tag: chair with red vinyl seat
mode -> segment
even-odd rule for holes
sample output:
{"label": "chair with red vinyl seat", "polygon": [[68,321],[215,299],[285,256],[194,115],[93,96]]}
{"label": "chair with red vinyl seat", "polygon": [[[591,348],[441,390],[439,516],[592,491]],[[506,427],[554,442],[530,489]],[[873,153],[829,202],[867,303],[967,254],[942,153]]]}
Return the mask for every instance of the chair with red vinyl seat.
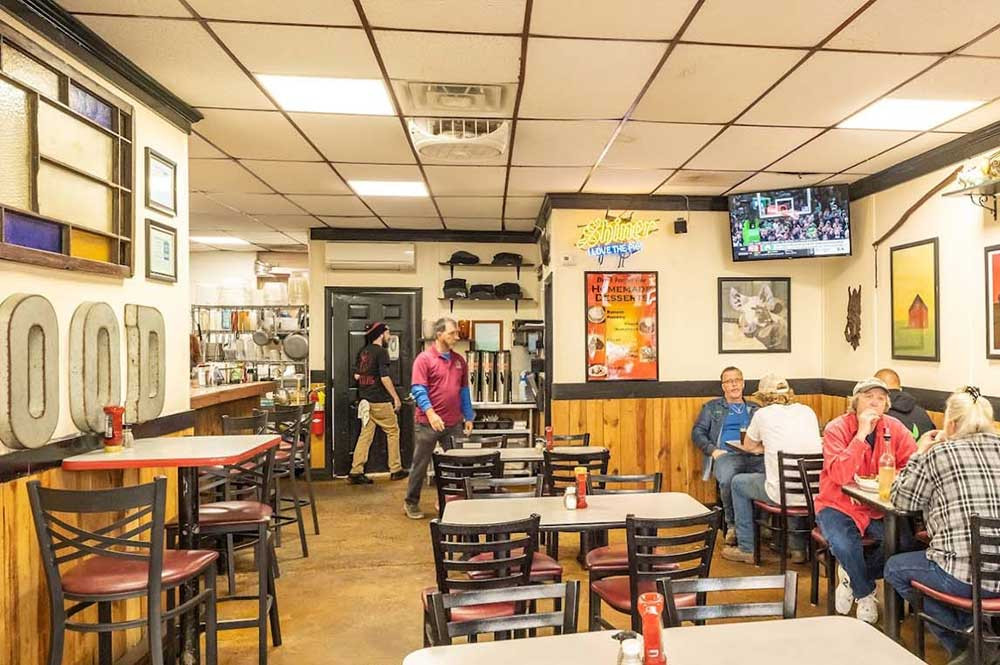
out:
{"label": "chair with red vinyl seat", "polygon": [[[822,463],[823,454],[794,454],[778,451],[779,504],[775,505],[763,500],[753,500],[754,524],[754,563],[759,566],[761,561],[761,527],[769,527],[779,540],[780,572],[784,573],[787,567],[790,535],[794,533],[809,537],[813,527],[809,520],[810,511],[798,464],[799,460]],[[794,529],[790,527],[789,518],[802,518],[807,526]]]}
{"label": "chair with red vinyl seat", "polygon": [[[422,593],[423,607],[424,647],[439,643],[429,597],[436,592],[448,594],[528,585],[537,541],[540,517],[534,514],[529,518],[508,522],[477,525],[459,525],[443,523],[437,518],[429,522],[435,566],[437,587],[426,588]],[[500,602],[451,608],[448,620],[457,622],[514,615],[516,609],[515,602]]]}
{"label": "chair with red vinyl seat", "polygon": [[[41,488],[39,481],[30,481],[27,487],[49,593],[50,635],[48,665],[62,665],[65,630],[98,633],[100,663],[111,663],[112,632],[144,627],[150,646],[150,660],[153,665],[164,665],[163,623],[183,614],[196,613],[203,605],[206,660],[211,665],[217,661],[215,574],[216,552],[199,550],[164,550],[164,527],[166,479],[158,476],[153,483],[130,487],[101,490],[76,491]],[[112,622],[112,602],[145,597],[147,617]],[[197,594],[176,607],[161,608],[161,591],[173,592],[180,584],[201,579],[205,581]],[[77,516],[101,514],[111,515],[109,524],[93,530],[81,528]],[[98,609],[98,621],[67,620],[94,604]],[[62,565],[73,561],[78,563],[63,572]],[[67,610],[65,601],[75,601]]]}
{"label": "chair with red vinyl seat", "polygon": [[982,598],[982,585],[984,581],[994,582],[1000,579],[1000,536],[994,535],[1000,532],[1000,519],[971,515],[970,528],[972,538],[971,555],[971,576],[972,598],[949,595],[916,581],[910,581],[914,592],[913,607],[917,617],[916,638],[916,651],[919,658],[924,659],[925,622],[930,622],[952,632],[958,632],[953,627],[940,623],[923,611],[924,598],[931,598],[938,602],[972,614],[972,626],[961,633],[969,637],[973,664],[978,665],[987,662],[984,652],[985,643],[1000,644],[1000,637],[992,630],[984,634],[984,627],[988,628],[987,623],[1000,615],[1000,598]]}
{"label": "chair with red vinyl seat", "polygon": [[432,454],[435,486],[437,491],[438,517],[442,517],[447,503],[453,500],[465,499],[466,493],[465,479],[470,478],[500,478],[502,474],[502,466],[499,450],[491,450],[480,454],[459,456],[436,452]]}
{"label": "chair with red vinyl seat", "polygon": [[[656,591],[656,583],[660,578],[680,579],[709,576],[717,534],[723,516],[720,510],[715,509],[705,514],[693,517],[662,519],[644,519],[629,515],[626,519],[626,531],[629,565],[628,574],[603,578],[591,583],[590,630],[615,627],[601,617],[601,600],[617,611],[631,616],[633,630],[640,631],[641,623],[637,610],[637,598],[642,593]],[[702,603],[699,594],[685,594],[674,597],[676,607],[686,607]]]}

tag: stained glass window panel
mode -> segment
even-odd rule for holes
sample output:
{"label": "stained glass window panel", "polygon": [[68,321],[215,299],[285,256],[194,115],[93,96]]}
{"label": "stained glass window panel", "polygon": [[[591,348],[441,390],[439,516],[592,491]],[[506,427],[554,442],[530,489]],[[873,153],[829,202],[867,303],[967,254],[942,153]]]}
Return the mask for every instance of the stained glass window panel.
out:
{"label": "stained glass window panel", "polygon": [[0,66],[7,75],[29,86],[54,99],[59,99],[59,77],[57,73],[28,56],[17,49],[5,43],[0,51]]}
{"label": "stained glass window panel", "polygon": [[114,143],[111,137],[45,102],[41,102],[38,111],[39,150],[41,154],[106,180],[112,180]]}
{"label": "stained glass window panel", "polygon": [[9,211],[4,211],[4,239],[6,243],[58,253],[62,253],[62,227],[54,223],[17,214]]}
{"label": "stained glass window panel", "polygon": [[53,165],[41,162],[38,176],[38,188],[39,212],[46,216],[104,232],[112,233],[112,192],[110,188]]}
{"label": "stained glass window panel", "polygon": [[106,262],[112,262],[113,250],[115,241],[105,237],[75,228],[71,230],[70,251],[71,256]]}
{"label": "stained glass window panel", "polygon": [[27,93],[13,85],[0,80],[0,158],[0,203],[27,210],[31,208],[31,161],[29,124],[30,120],[29,103]]}
{"label": "stained glass window panel", "polygon": [[112,129],[112,120],[113,112],[112,107],[83,89],[71,84],[69,88],[69,105],[72,109],[107,129]]}

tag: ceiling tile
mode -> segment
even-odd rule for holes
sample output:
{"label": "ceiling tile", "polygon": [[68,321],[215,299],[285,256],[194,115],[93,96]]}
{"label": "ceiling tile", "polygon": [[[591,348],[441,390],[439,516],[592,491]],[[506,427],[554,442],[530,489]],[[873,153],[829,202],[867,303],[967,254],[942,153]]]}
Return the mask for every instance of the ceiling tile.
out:
{"label": "ceiling tile", "polygon": [[68,12],[96,12],[106,14],[112,14],[179,17],[190,18],[190,13],[176,0],[58,0],[58,4]]}
{"label": "ceiling tile", "polygon": [[257,109],[272,109],[272,105],[251,80],[247,77],[199,24],[193,21],[110,17],[102,16],[80,16],[83,22],[139,67],[187,103],[196,106],[215,106]]}
{"label": "ceiling tile", "polygon": [[422,179],[420,170],[418,166],[405,165],[359,164],[338,164],[337,168],[345,180],[374,180],[397,181],[418,181]]}
{"label": "ceiling tile", "polygon": [[729,172],[713,171],[679,170],[675,172],[667,182],[653,193],[658,194],[705,195],[712,196],[721,194],[739,182],[753,175],[753,171],[733,171]]}
{"label": "ceiling tile", "polygon": [[430,198],[420,197],[365,197],[364,200],[376,214],[383,217],[387,215],[392,216],[435,217],[439,216],[433,202]]}
{"label": "ceiling tile", "polygon": [[585,167],[570,168],[526,167],[511,167],[508,195],[541,195],[547,193],[576,193],[591,170]]}
{"label": "ceiling tile", "polygon": [[876,173],[898,163],[962,136],[962,134],[938,133],[926,133],[871,159],[860,164],[850,166],[848,170],[854,173],[863,174],[871,174]]}
{"label": "ceiling tile", "polygon": [[959,3],[936,0],[879,0],[867,9],[826,45],[832,48],[843,48],[890,51],[928,52],[949,52],[969,41],[1000,21],[1000,4],[993,0],[963,0]]}
{"label": "ceiling tile", "polygon": [[780,125],[831,126],[845,119],[935,61],[928,56],[905,56],[890,54],[875,54],[832,52],[819,52],[814,55],[738,120],[747,124]]}
{"label": "ceiling tile", "polygon": [[350,190],[328,164],[313,162],[268,161],[243,160],[243,164],[270,185],[280,192],[302,194],[351,194]]}
{"label": "ceiling tile", "polygon": [[188,156],[190,159],[203,158],[222,158],[226,157],[224,153],[215,148],[202,138],[195,134],[190,134],[188,141]]}
{"label": "ceiling tile", "polygon": [[251,232],[242,232],[240,237],[249,242],[256,244],[285,244],[291,242],[291,239],[283,233],[271,231],[255,231]]}
{"label": "ceiling tile", "polygon": [[985,36],[962,51],[963,54],[997,57],[1000,57],[1000,28]]}
{"label": "ceiling tile", "polygon": [[534,230],[536,221],[536,218],[524,219],[511,219],[507,218],[504,223],[505,229],[509,231],[513,231],[530,232]]}
{"label": "ceiling tile", "polygon": [[365,216],[371,215],[371,211],[356,197],[352,195],[342,196],[319,196],[289,195],[290,199],[310,213],[318,215],[346,216],[350,215]]}
{"label": "ceiling tile", "polygon": [[443,230],[444,228],[439,218],[421,217],[384,217],[384,221],[390,228],[407,229],[424,229]]}
{"label": "ceiling tile", "polygon": [[381,78],[381,73],[365,32],[359,29],[291,26],[232,23],[209,23],[211,27],[249,70],[255,74],[265,74],[354,78]]}
{"label": "ceiling tile", "polygon": [[810,142],[767,169],[773,171],[798,172],[821,172],[834,173],[844,170],[908,139],[916,136],[919,132],[910,132],[854,129],[834,129]]}
{"label": "ceiling tile", "polygon": [[665,44],[656,43],[530,38],[528,48],[527,62],[520,116],[528,118],[589,118],[606,119],[621,118],[632,103],[665,51]]}
{"label": "ceiling tile", "polygon": [[849,184],[866,177],[868,177],[864,174],[860,174],[845,173],[841,174],[835,174],[817,184],[829,185],[842,184]]}
{"label": "ceiling tile", "polygon": [[417,81],[457,83],[508,83],[517,81],[519,70],[520,48],[521,38],[462,34],[442,34],[422,32],[399,32],[375,31],[375,38],[390,78]]}
{"label": "ceiling tile", "polygon": [[327,159],[334,162],[367,162],[412,164],[416,162],[398,117],[392,116],[372,116],[296,113],[291,113],[293,120],[319,148]]}
{"label": "ceiling tile", "polygon": [[203,109],[204,118],[197,126],[199,132],[229,154],[237,158],[303,160],[315,159],[319,157],[287,120],[278,112]]}
{"label": "ceiling tile", "polygon": [[808,187],[828,177],[831,174],[804,174],[800,176],[796,174],[763,172],[757,174],[733,189],[733,193],[803,187]]}
{"label": "ceiling tile", "polygon": [[732,120],[802,57],[806,51],[786,49],[770,49],[680,44],[674,50],[637,107],[631,118],[639,120],[662,120],[695,122],[724,123]]}
{"label": "ceiling tile", "polygon": [[694,5],[694,0],[673,0],[667,3],[660,0],[616,0],[612,2],[595,2],[591,0],[534,0],[530,28],[532,34],[606,38],[641,39],[672,39]]}
{"label": "ceiling tile", "polygon": [[967,132],[974,131],[1000,120],[1000,100],[995,102],[982,106],[941,126],[939,129],[943,131],[952,131]]}
{"label": "ceiling tile", "polygon": [[600,165],[610,167],[641,168],[666,168],[679,166],[721,130],[720,126],[706,125],[669,124],[629,121],[625,125]]}
{"label": "ceiling tile", "polygon": [[229,214],[218,214],[196,213],[192,212],[189,217],[189,230],[192,232],[219,231],[230,231],[237,228],[245,228],[248,218],[243,214],[226,211]]}
{"label": "ceiling tile", "polygon": [[306,215],[258,215],[257,218],[264,224],[275,229],[286,232],[295,231],[295,232],[306,231],[313,227],[319,227],[323,225],[316,218]]}
{"label": "ceiling tile", "polygon": [[208,195],[195,192],[191,192],[189,196],[189,211],[193,217],[196,214],[204,214],[222,216],[231,216],[240,212],[227,206],[216,200],[216,194]]}
{"label": "ceiling tile", "polygon": [[997,83],[1000,79],[1000,59],[974,58],[961,57],[948,60],[916,78],[893,93],[890,97],[899,98],[968,100],[990,100],[997,96]]}
{"label": "ceiling tile", "polygon": [[518,165],[563,166],[592,166],[597,160],[617,125],[618,121],[535,121],[523,120],[518,122],[512,163]]}
{"label": "ceiling tile", "polygon": [[500,231],[502,227],[501,220],[498,218],[491,219],[477,218],[451,218],[445,217],[445,223],[448,229],[453,230],[495,231]]}
{"label": "ceiling tile", "polygon": [[497,218],[501,216],[503,197],[439,197],[435,198],[441,213],[446,217],[487,218]]}
{"label": "ceiling tile", "polygon": [[511,218],[536,218],[540,210],[543,199],[543,197],[525,197],[507,196],[505,215],[508,220]]}
{"label": "ceiling tile", "polygon": [[232,207],[249,214],[301,214],[301,210],[283,197],[276,194],[250,194],[228,193],[212,194],[212,198],[221,203]]}
{"label": "ceiling tile", "polygon": [[381,221],[376,217],[331,217],[323,216],[323,221],[335,228],[363,228],[378,229],[385,228]]}
{"label": "ceiling tile", "polygon": [[338,25],[351,25],[360,26],[360,20],[354,7],[352,0],[283,0],[279,2],[272,0],[188,0],[192,7],[203,17],[214,19],[227,19],[274,23]]}
{"label": "ceiling tile", "polygon": [[189,251],[194,253],[207,252],[214,252],[218,250],[208,245],[205,245],[191,241],[189,241]]}
{"label": "ceiling tile", "polygon": [[582,191],[589,193],[648,194],[657,188],[673,172],[668,169],[627,169],[605,168],[601,167],[595,170]]}
{"label": "ceiling tile", "polygon": [[822,130],[812,129],[777,127],[754,127],[734,126],[727,129],[685,166],[692,169],[721,170],[759,170],[819,133]]}
{"label": "ceiling tile", "polygon": [[756,44],[774,46],[810,47],[817,44],[864,4],[865,0],[770,0],[766,2],[748,2],[744,0],[706,0],[683,36],[684,40],[737,44]]}
{"label": "ceiling tile", "polygon": [[189,164],[189,189],[207,192],[269,193],[273,191],[266,185],[233,160],[225,159],[190,159]]}
{"label": "ceiling tile", "polygon": [[493,32],[520,33],[523,25],[525,0],[408,0],[404,3],[397,0],[361,0],[364,10],[370,24],[374,27],[387,27],[417,30],[437,30],[463,32]]}
{"label": "ceiling tile", "polygon": [[503,196],[506,168],[500,167],[425,166],[424,170],[427,176],[429,186],[435,195],[464,195],[487,196]]}

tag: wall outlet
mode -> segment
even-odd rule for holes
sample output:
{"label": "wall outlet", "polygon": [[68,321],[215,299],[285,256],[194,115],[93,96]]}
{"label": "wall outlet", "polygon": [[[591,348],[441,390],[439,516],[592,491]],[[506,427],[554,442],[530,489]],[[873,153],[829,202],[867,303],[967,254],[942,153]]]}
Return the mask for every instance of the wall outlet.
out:
{"label": "wall outlet", "polygon": [[561,253],[557,255],[557,264],[562,267],[575,266],[576,264],[576,255],[572,253]]}

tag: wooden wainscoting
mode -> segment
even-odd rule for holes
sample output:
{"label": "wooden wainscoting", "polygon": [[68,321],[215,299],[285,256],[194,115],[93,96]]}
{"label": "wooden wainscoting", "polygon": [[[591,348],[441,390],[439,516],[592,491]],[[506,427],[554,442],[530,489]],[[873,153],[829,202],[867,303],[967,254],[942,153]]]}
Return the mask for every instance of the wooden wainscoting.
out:
{"label": "wooden wainscoting", "polygon": [[[48,655],[49,625],[49,605],[46,585],[26,488],[29,480],[38,480],[46,487],[66,489],[100,489],[127,486],[151,482],[155,476],[162,475],[168,478],[166,512],[168,519],[176,514],[177,490],[176,469],[139,469],[119,471],[68,472],[55,468],[0,484],[0,630],[0,664],[27,664],[45,663]],[[68,665],[88,665],[97,662],[97,635],[67,631],[63,664]],[[112,639],[115,660],[143,639],[142,630],[135,629],[125,632],[116,632]],[[113,614],[115,620],[138,616],[145,611],[145,602],[136,600],[115,604]],[[90,608],[81,615],[86,622],[96,620],[96,608]],[[84,522],[85,526],[96,527],[108,519],[107,515],[95,515],[94,523]],[[190,429],[167,436],[192,435]]]}

